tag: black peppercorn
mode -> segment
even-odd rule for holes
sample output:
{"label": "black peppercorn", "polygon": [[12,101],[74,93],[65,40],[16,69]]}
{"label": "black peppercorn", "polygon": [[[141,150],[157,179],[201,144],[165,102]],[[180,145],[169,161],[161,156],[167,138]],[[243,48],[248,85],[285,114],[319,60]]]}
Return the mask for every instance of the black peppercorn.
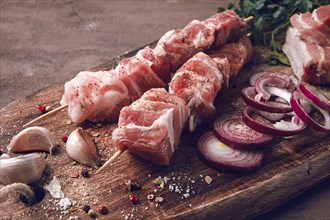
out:
{"label": "black peppercorn", "polygon": [[138,190],[142,189],[141,188],[141,185],[137,182],[129,180],[126,182],[127,188],[127,190],[132,192]]}
{"label": "black peppercorn", "polygon": [[86,178],[90,177],[90,175],[87,169],[83,169],[81,172],[81,175]]}
{"label": "black peppercorn", "polygon": [[84,205],[82,209],[85,213],[89,213],[87,212],[89,211],[91,207],[88,205]]}

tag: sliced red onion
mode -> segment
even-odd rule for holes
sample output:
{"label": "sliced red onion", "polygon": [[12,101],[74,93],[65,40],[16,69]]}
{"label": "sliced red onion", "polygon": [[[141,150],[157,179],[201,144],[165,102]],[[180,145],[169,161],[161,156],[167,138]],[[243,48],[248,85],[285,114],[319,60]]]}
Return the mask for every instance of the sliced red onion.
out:
{"label": "sliced red onion", "polygon": [[210,166],[216,169],[227,172],[232,172],[247,173],[252,172],[258,169],[261,165],[263,158],[263,151],[244,151],[232,148],[226,145],[217,139],[212,131],[208,131],[200,137],[197,145],[197,149],[199,154],[206,162]]}
{"label": "sliced red onion", "polygon": [[255,111],[257,111],[259,115],[260,115],[266,119],[270,121],[274,121],[272,122],[278,121],[282,119],[286,116],[286,113],[275,113],[264,111],[259,110],[255,109]]}
{"label": "sliced red onion", "polygon": [[[300,119],[314,129],[319,131],[328,132],[330,131],[330,116],[329,112],[319,107],[314,103],[310,101],[309,104],[316,109],[323,115],[324,119],[324,123],[322,124],[314,120],[305,109],[309,106],[307,104],[305,95],[301,92],[297,90],[293,92],[290,102],[293,110]],[[301,104],[304,100],[305,102],[306,103],[302,104]]]}
{"label": "sliced red onion", "polygon": [[[287,73],[275,71],[264,71],[266,72],[261,72],[253,74],[249,79],[249,83],[251,86],[255,86],[256,82],[259,78],[267,77],[276,76],[288,79],[290,78]],[[290,83],[289,81],[288,83]]]}
{"label": "sliced red onion", "polygon": [[272,94],[270,93],[269,92],[265,87],[267,87],[274,88],[272,87],[286,88],[288,83],[288,81],[284,78],[276,76],[271,76],[267,77],[262,77],[256,80],[254,88],[255,88],[257,94],[255,98],[255,99],[259,101],[264,100],[266,101],[269,100]]}
{"label": "sliced red onion", "polygon": [[[264,102],[255,100],[255,97],[256,93],[254,87],[247,87],[242,89],[242,97],[244,102],[250,106],[251,106],[257,109],[264,111],[276,113],[284,113],[291,112],[292,110],[290,105],[289,104],[288,105],[289,101],[288,99],[288,103],[279,102],[278,101],[270,102],[272,101]],[[271,90],[271,92],[275,92],[273,91]]]}
{"label": "sliced red onion", "polygon": [[213,126],[215,133],[216,137],[222,142],[231,147],[242,150],[253,150],[265,148],[273,139],[273,136],[263,134],[256,131],[252,129],[243,122],[242,115],[242,111],[235,111],[237,112],[232,112],[225,114],[218,118],[214,121]]}
{"label": "sliced red onion", "polygon": [[243,111],[243,120],[246,124],[246,125],[255,130],[261,133],[267,134],[269,135],[286,136],[290,136],[298,134],[306,128],[306,124],[300,121],[300,122],[294,120],[294,115],[290,122],[282,120],[278,122],[273,123],[260,116],[256,110],[248,106],[246,106]]}
{"label": "sliced red onion", "polygon": [[275,97],[274,100],[274,101],[286,104],[288,103],[290,102],[288,102],[283,98],[279,97]]}
{"label": "sliced red onion", "polygon": [[309,99],[316,105],[326,111],[330,112],[330,101],[324,94],[319,91],[313,86],[305,82],[301,82],[299,86],[300,91]]}
{"label": "sliced red onion", "polygon": [[279,97],[285,100],[286,100],[287,103],[290,103],[290,100],[292,93],[282,88],[275,87],[271,86],[267,86],[266,88],[265,86],[265,91],[266,91],[270,94],[274,96]]}

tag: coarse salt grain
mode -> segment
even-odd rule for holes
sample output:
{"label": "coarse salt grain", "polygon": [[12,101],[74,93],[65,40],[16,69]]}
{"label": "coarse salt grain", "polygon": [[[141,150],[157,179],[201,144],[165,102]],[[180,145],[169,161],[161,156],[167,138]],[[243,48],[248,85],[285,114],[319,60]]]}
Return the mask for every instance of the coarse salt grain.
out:
{"label": "coarse salt grain", "polygon": [[69,199],[70,198],[65,197],[67,198],[64,198],[60,199],[59,203],[57,204],[59,205],[61,210],[64,211],[66,210],[72,205]]}
{"label": "coarse salt grain", "polygon": [[212,183],[211,182],[214,180],[209,176],[205,176],[205,181],[208,185]]}

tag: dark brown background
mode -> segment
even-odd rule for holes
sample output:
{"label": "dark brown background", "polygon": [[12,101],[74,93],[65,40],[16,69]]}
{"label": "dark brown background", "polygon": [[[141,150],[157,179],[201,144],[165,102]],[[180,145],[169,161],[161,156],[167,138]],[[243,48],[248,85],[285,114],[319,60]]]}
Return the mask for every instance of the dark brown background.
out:
{"label": "dark brown background", "polygon": [[[0,106],[2,108],[14,100],[46,87],[59,83],[63,83],[75,76],[78,72],[98,65],[109,59],[158,39],[168,30],[182,27],[193,19],[204,19],[216,13],[217,7],[226,5],[228,1],[182,1],[172,0],[162,1],[158,0],[148,1],[63,0],[0,0],[0,75],[1,79]],[[330,213],[330,199],[329,179],[280,207],[260,217],[259,219],[329,219]]]}

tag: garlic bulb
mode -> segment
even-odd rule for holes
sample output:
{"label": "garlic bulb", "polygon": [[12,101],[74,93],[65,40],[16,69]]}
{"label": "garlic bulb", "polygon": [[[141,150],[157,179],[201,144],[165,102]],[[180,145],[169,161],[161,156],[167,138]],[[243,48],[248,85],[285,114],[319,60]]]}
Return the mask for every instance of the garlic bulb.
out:
{"label": "garlic bulb", "polygon": [[35,182],[40,179],[44,170],[46,166],[46,162],[45,158],[41,155],[37,153],[28,154],[12,158],[6,159],[0,159],[0,182],[6,185],[8,184],[20,182],[29,184]]}
{"label": "garlic bulb", "polygon": [[36,151],[43,151],[52,152],[52,149],[56,146],[56,142],[54,137],[49,130],[43,127],[35,126],[34,127],[30,127],[23,130],[13,137],[10,143],[7,147],[8,150],[12,152]]}
{"label": "garlic bulb", "polygon": [[75,130],[70,134],[66,143],[66,149],[67,153],[72,159],[85,165],[97,168],[99,164],[100,159],[97,153],[96,147],[93,141],[93,138],[91,134],[85,131],[81,128],[78,128]]}

